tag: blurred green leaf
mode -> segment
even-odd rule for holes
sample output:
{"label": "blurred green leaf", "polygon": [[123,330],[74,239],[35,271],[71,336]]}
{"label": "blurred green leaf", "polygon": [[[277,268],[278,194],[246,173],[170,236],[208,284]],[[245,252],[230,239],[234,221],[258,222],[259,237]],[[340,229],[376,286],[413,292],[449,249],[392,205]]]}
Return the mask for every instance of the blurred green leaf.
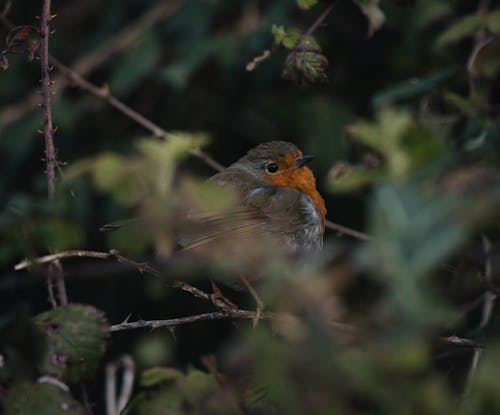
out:
{"label": "blurred green leaf", "polygon": [[49,248],[53,250],[63,250],[76,247],[81,246],[83,239],[83,235],[81,230],[77,225],[59,217],[46,217],[35,221],[33,225],[33,230],[31,237],[35,240],[39,241],[40,246]]}
{"label": "blurred green leaf", "polygon": [[468,98],[465,98],[451,91],[447,91],[443,94],[443,98],[445,102],[459,110],[461,112],[465,114],[473,115],[476,111],[473,105]]}
{"label": "blurred green leaf", "polygon": [[274,37],[274,42],[278,45],[282,44],[285,48],[289,49],[293,49],[297,46],[302,35],[302,32],[296,28],[286,29],[281,25],[280,26],[273,24],[271,30]]}
{"label": "blurred green leaf", "polygon": [[386,158],[389,171],[396,177],[404,176],[408,171],[410,164],[409,156],[404,150],[402,144],[403,137],[413,125],[413,121],[411,116],[408,112],[400,111],[397,112],[389,109],[382,109],[377,116],[377,120],[374,124],[363,121],[356,123],[349,128],[352,134],[362,143],[380,152]]}
{"label": "blurred green leaf", "polygon": [[386,165],[387,173],[390,177],[400,179],[408,176],[411,171],[442,154],[444,148],[440,138],[430,129],[424,125],[417,124],[409,112],[401,110],[397,111],[389,108],[383,108],[377,113],[375,122],[359,121],[349,127],[349,132],[359,141],[380,153],[384,158]]}
{"label": "blurred green leaf", "polygon": [[125,414],[146,414],[150,415],[200,413],[212,414],[225,413],[240,414],[239,410],[235,405],[231,393],[221,394],[221,390],[213,376],[190,367],[185,373],[175,369],[164,367],[155,367],[144,372],[141,378],[141,387],[150,389],[140,392],[126,409]]}
{"label": "blurred green leaf", "polygon": [[335,192],[348,192],[373,183],[385,177],[386,173],[382,170],[365,168],[358,167],[360,168],[351,168],[349,169],[339,177],[329,177],[330,189]]}
{"label": "blurred green leaf", "polygon": [[[171,334],[167,334],[163,331],[158,331],[141,337],[134,347],[134,357],[137,362],[143,366],[148,367],[166,364],[171,357],[172,352],[171,347]],[[159,281],[157,285],[163,285]],[[146,373],[144,371],[143,380]]]}
{"label": "blurred green leaf", "polygon": [[469,15],[462,18],[442,32],[436,41],[436,47],[441,48],[447,45],[458,41],[467,36],[471,35],[480,28],[485,26],[487,19],[482,15],[472,14],[474,15]]}
{"label": "blurred green leaf", "polygon": [[425,289],[422,278],[444,259],[456,250],[466,237],[466,224],[456,223],[452,216],[463,206],[463,202],[455,197],[442,195],[438,198],[424,197],[414,189],[389,185],[383,185],[376,190],[370,215],[370,228],[373,239],[360,252],[362,262],[373,269],[377,269],[382,279],[388,283],[398,306],[405,315],[419,319],[441,319],[449,316],[435,303],[429,303],[431,296]]}
{"label": "blurred green leaf", "polygon": [[318,2],[318,0],[296,0],[298,7],[304,10],[307,10],[315,6]]}
{"label": "blurred green leaf", "polygon": [[183,373],[176,369],[165,367],[153,367],[143,372],[141,376],[140,385],[147,387],[157,385],[165,382],[176,381],[184,377]]}

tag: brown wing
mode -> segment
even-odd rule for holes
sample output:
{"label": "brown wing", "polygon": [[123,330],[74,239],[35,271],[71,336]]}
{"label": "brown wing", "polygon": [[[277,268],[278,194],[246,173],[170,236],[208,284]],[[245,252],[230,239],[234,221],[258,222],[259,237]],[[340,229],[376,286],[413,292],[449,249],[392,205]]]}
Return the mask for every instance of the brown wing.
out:
{"label": "brown wing", "polygon": [[[303,226],[307,219],[307,214],[305,207],[307,196],[295,189],[261,184],[249,174],[239,169],[231,168],[212,177],[211,181],[229,190],[239,193],[239,204],[227,211],[221,212],[200,211],[202,212],[190,212],[189,219],[193,225],[192,230],[181,237],[179,241],[184,250],[196,249],[204,246],[229,245],[239,244],[243,241],[252,241],[256,243],[269,242],[283,246],[284,240],[291,240],[286,236],[292,236]],[[240,183],[245,183],[244,187]]]}

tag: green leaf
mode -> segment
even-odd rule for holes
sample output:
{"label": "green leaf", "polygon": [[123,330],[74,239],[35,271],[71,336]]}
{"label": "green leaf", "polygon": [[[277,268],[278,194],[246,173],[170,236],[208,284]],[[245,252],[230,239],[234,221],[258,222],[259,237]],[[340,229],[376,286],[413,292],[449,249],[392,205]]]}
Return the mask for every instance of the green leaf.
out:
{"label": "green leaf", "polygon": [[179,380],[179,388],[182,394],[185,396],[186,400],[193,404],[197,401],[202,399],[207,396],[209,396],[219,387],[216,380],[213,375],[196,369],[192,367],[189,367],[186,376],[180,379]]}
{"label": "green leaf", "polygon": [[307,10],[315,6],[318,2],[318,0],[296,0],[297,2],[298,7],[304,10]]}
{"label": "green leaf", "polygon": [[294,49],[298,44],[301,38],[302,34],[300,30],[294,28],[286,29],[282,26],[272,25],[272,33],[274,36],[274,42],[278,45],[282,45],[288,49]]}
{"label": "green leaf", "polygon": [[143,372],[142,377],[141,375],[140,385],[146,387],[154,386],[162,383],[176,381],[180,380],[184,377],[183,373],[176,369],[165,367],[153,367]]}
{"label": "green leaf", "polygon": [[34,222],[34,228],[32,236],[39,241],[41,246],[49,247],[53,250],[63,250],[77,247],[81,245],[84,238],[82,231],[77,225],[60,217],[44,217]]}
{"label": "green leaf", "polygon": [[404,151],[402,143],[404,136],[413,126],[413,120],[410,114],[404,111],[395,111],[384,107],[377,115],[377,121],[374,123],[369,123],[365,121],[361,121],[351,126],[350,131],[359,141],[383,154],[387,161],[389,172],[396,177],[404,176],[409,170],[411,163],[409,155]]}
{"label": "green leaf", "polygon": [[271,31],[274,37],[274,41],[277,45],[281,44],[284,38],[286,33],[283,25],[279,25],[273,24],[271,28]]}
{"label": "green leaf", "polygon": [[451,26],[442,33],[438,38],[436,42],[436,47],[440,48],[452,43],[456,42],[467,36],[471,35],[480,28],[485,26],[487,21],[485,16],[473,14],[466,16]]}
{"label": "green leaf", "polygon": [[463,201],[450,195],[430,196],[423,196],[415,189],[409,186],[404,187],[387,184],[379,187],[375,192],[370,214],[370,233],[374,239],[360,250],[361,262],[379,272],[381,277],[389,286],[398,307],[404,315],[413,319],[429,318],[438,320],[449,317],[445,310],[429,303],[432,298],[422,284],[422,278],[438,264],[458,248],[466,236],[465,225],[454,220],[454,215],[463,205]]}
{"label": "green leaf", "polygon": [[331,191],[336,192],[349,192],[378,181],[386,175],[384,170],[361,168],[352,168],[347,171],[338,178],[330,178],[329,182]]}
{"label": "green leaf", "polygon": [[49,340],[49,347],[40,368],[42,374],[53,376],[68,383],[76,383],[94,374],[98,367],[105,350],[107,340],[109,336],[107,321],[103,313],[95,308],[87,305],[70,304],[66,306],[56,308],[38,315],[34,318],[34,322],[45,332]]}
{"label": "green leaf", "polygon": [[321,52],[321,48],[316,40],[313,36],[301,37],[295,49],[287,56],[283,69],[282,75],[284,79],[292,81],[298,84],[307,83],[311,84],[324,83],[328,82],[328,73],[329,63],[327,59]]}
{"label": "green leaf", "polygon": [[446,91],[443,96],[444,101],[449,105],[457,109],[465,114],[474,115],[475,111],[474,107],[470,100],[461,96],[460,95],[450,91]]}

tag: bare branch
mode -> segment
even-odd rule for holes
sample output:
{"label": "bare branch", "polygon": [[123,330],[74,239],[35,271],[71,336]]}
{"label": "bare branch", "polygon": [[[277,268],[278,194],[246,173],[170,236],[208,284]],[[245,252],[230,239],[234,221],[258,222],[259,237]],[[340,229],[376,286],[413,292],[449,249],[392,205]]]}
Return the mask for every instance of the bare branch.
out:
{"label": "bare branch", "polygon": [[246,70],[250,72],[254,70],[261,63],[269,58],[274,50],[276,49],[276,45],[274,43],[271,48],[263,51],[262,54],[255,57],[246,65]]}
{"label": "bare branch", "polygon": [[342,235],[343,234],[348,235],[361,240],[367,241],[371,239],[371,236],[367,234],[342,225],[336,223],[326,219],[325,224],[326,228],[330,229]]}
{"label": "bare branch", "polygon": [[107,259],[114,259],[121,263],[128,265],[136,269],[142,273],[146,273],[157,276],[161,273],[146,263],[139,263],[123,256],[116,250],[111,250],[108,252],[101,252],[85,250],[70,250],[68,251],[64,251],[29,260],[25,259],[14,266],[14,269],[17,271],[36,266],[36,265],[49,264],[63,259],[76,258],[90,258],[106,260]]}

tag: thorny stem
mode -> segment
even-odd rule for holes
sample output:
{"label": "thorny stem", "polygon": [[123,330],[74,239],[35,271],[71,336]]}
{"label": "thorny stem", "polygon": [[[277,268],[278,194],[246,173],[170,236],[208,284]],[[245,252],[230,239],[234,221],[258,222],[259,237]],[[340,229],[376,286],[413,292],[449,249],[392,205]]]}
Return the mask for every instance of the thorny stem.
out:
{"label": "thorny stem", "polygon": [[41,89],[42,99],[43,121],[43,132],[45,140],[46,174],[47,174],[48,190],[49,199],[52,200],[55,192],[55,170],[56,160],[54,143],[53,138],[53,131],[51,105],[51,84],[49,70],[49,41],[50,31],[49,27],[51,0],[43,0],[42,12],[40,20],[40,36],[41,40],[40,53],[42,80],[41,78],[42,85]]}
{"label": "thorny stem", "polygon": [[[55,169],[57,163],[53,135],[54,131],[52,121],[51,94],[51,86],[49,62],[49,42],[50,32],[49,23],[52,18],[51,13],[51,0],[44,0],[40,20],[40,36],[41,42],[40,49],[41,71],[41,81],[42,85],[41,89],[42,101],[43,133],[45,141],[45,155],[48,192],[49,201],[53,201],[55,192]],[[59,260],[50,264],[48,271],[48,283],[50,288],[53,281],[58,291],[59,304],[63,306],[68,303],[63,271]],[[54,305],[53,300],[53,294],[49,291],[51,298],[52,305]]]}
{"label": "thorny stem", "polygon": [[[256,316],[256,312],[237,309],[238,310],[224,311],[220,311],[189,316],[164,320],[155,320],[143,321],[143,320],[132,322],[125,321],[125,322],[111,326],[109,330],[112,332],[145,328],[153,329],[163,327],[174,328],[177,326],[202,321],[228,319],[234,318],[249,319],[254,319]],[[266,319],[270,318],[270,314],[266,313],[261,313],[260,318]]]}

